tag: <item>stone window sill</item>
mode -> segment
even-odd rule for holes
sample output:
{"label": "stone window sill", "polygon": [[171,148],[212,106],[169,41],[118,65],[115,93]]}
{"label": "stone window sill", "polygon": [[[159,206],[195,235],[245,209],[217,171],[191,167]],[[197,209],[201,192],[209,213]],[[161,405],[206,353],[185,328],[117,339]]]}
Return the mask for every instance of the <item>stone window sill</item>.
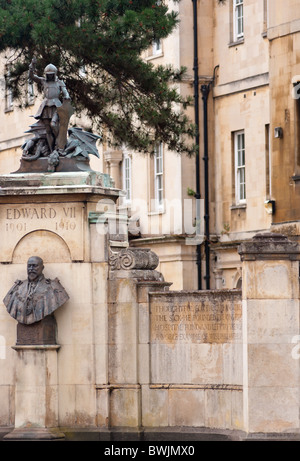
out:
{"label": "stone window sill", "polygon": [[145,59],[147,60],[145,61],[148,61],[163,57],[164,55],[164,53],[162,52],[159,53],[147,56]]}
{"label": "stone window sill", "polygon": [[229,43],[228,46],[229,48],[240,45],[244,43],[244,37],[242,38],[237,40]]}
{"label": "stone window sill", "polygon": [[233,205],[229,208],[232,210],[238,210],[245,209],[247,208],[247,204],[245,203],[241,204]]}

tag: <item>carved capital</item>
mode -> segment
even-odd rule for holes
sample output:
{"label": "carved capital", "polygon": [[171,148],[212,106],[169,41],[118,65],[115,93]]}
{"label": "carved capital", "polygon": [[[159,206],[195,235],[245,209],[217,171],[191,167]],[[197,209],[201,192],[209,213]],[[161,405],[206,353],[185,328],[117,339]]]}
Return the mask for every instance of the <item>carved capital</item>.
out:
{"label": "carved capital", "polygon": [[149,249],[128,248],[117,252],[110,251],[109,263],[111,267],[111,270],[155,270],[159,263],[159,259],[157,255]]}
{"label": "carved capital", "polygon": [[120,150],[108,150],[104,152],[104,157],[107,162],[111,163],[118,164],[122,161],[123,157],[123,152]]}

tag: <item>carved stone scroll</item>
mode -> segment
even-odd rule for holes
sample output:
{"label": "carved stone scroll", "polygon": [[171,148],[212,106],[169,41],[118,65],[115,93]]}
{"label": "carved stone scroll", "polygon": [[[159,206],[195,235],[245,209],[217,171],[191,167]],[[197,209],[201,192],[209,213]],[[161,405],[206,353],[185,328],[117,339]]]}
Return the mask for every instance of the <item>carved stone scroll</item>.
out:
{"label": "carved stone scroll", "polygon": [[118,252],[110,252],[109,262],[112,270],[155,270],[159,263],[159,259],[157,255],[149,249],[131,248],[127,248],[122,250]]}

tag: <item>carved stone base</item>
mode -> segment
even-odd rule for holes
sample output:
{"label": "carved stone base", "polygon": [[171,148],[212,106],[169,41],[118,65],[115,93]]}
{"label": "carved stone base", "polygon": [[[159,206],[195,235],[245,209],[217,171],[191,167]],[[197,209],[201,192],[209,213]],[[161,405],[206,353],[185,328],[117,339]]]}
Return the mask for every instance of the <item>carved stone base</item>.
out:
{"label": "carved stone base", "polygon": [[[90,167],[89,160],[82,157],[76,159],[72,158],[60,157],[59,160],[59,164],[55,167],[55,171],[58,172],[86,171],[92,171]],[[48,171],[48,157],[43,157],[31,162],[21,159],[20,162],[20,167],[17,171],[13,173],[37,173],[39,172],[44,173]]]}
{"label": "carved stone base", "polygon": [[56,345],[56,335],[57,327],[55,318],[53,315],[49,315],[40,321],[33,324],[27,325],[19,323],[17,325],[17,338],[16,345]]}

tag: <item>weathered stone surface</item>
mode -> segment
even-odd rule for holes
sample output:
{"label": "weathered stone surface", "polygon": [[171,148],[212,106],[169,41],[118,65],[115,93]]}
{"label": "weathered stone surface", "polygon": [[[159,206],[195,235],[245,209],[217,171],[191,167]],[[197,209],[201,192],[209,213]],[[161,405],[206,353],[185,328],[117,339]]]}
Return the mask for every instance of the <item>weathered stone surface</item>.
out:
{"label": "weathered stone surface", "polygon": [[258,260],[262,259],[273,260],[300,260],[300,254],[297,242],[292,242],[284,235],[277,233],[263,233],[261,234],[257,234],[253,239],[243,243],[239,246],[238,251],[241,257],[242,261],[247,260]]}
{"label": "weathered stone surface", "polygon": [[299,338],[299,247],[297,243],[291,242],[284,236],[276,234],[257,235],[250,243],[242,245],[240,252],[243,262],[243,328],[245,344],[243,362],[244,405],[243,409],[245,430],[250,433],[255,432],[282,432],[299,429],[299,362],[292,354],[294,338]]}
{"label": "weathered stone surface", "polygon": [[156,269],[159,263],[158,257],[155,253],[148,249],[132,248],[128,248],[117,252],[111,252],[109,259],[111,270],[152,270]]}
{"label": "weathered stone surface", "polygon": [[[143,404],[143,413],[146,421],[159,425],[167,419],[169,426],[180,425],[215,425],[219,427],[242,428],[242,417],[240,406],[232,403],[242,400],[234,397],[237,393],[242,395],[242,314],[241,291],[221,291],[207,292],[150,292],[149,297],[150,346],[148,367],[150,367],[150,391],[142,390],[147,399]],[[151,412],[151,406],[156,400],[156,391],[160,395],[161,409],[156,417]],[[140,304],[144,313],[142,318],[146,323],[145,302]],[[147,354],[143,349],[144,358]],[[146,332],[143,338],[147,339]]]}
{"label": "weathered stone surface", "polygon": [[167,344],[188,343],[198,344],[205,343],[218,343],[222,344],[234,340],[241,339],[241,330],[238,325],[238,321],[241,320],[241,292],[225,291],[217,291],[204,293],[172,292],[165,294],[152,294],[150,307],[151,317],[151,338],[152,342],[158,342]]}

